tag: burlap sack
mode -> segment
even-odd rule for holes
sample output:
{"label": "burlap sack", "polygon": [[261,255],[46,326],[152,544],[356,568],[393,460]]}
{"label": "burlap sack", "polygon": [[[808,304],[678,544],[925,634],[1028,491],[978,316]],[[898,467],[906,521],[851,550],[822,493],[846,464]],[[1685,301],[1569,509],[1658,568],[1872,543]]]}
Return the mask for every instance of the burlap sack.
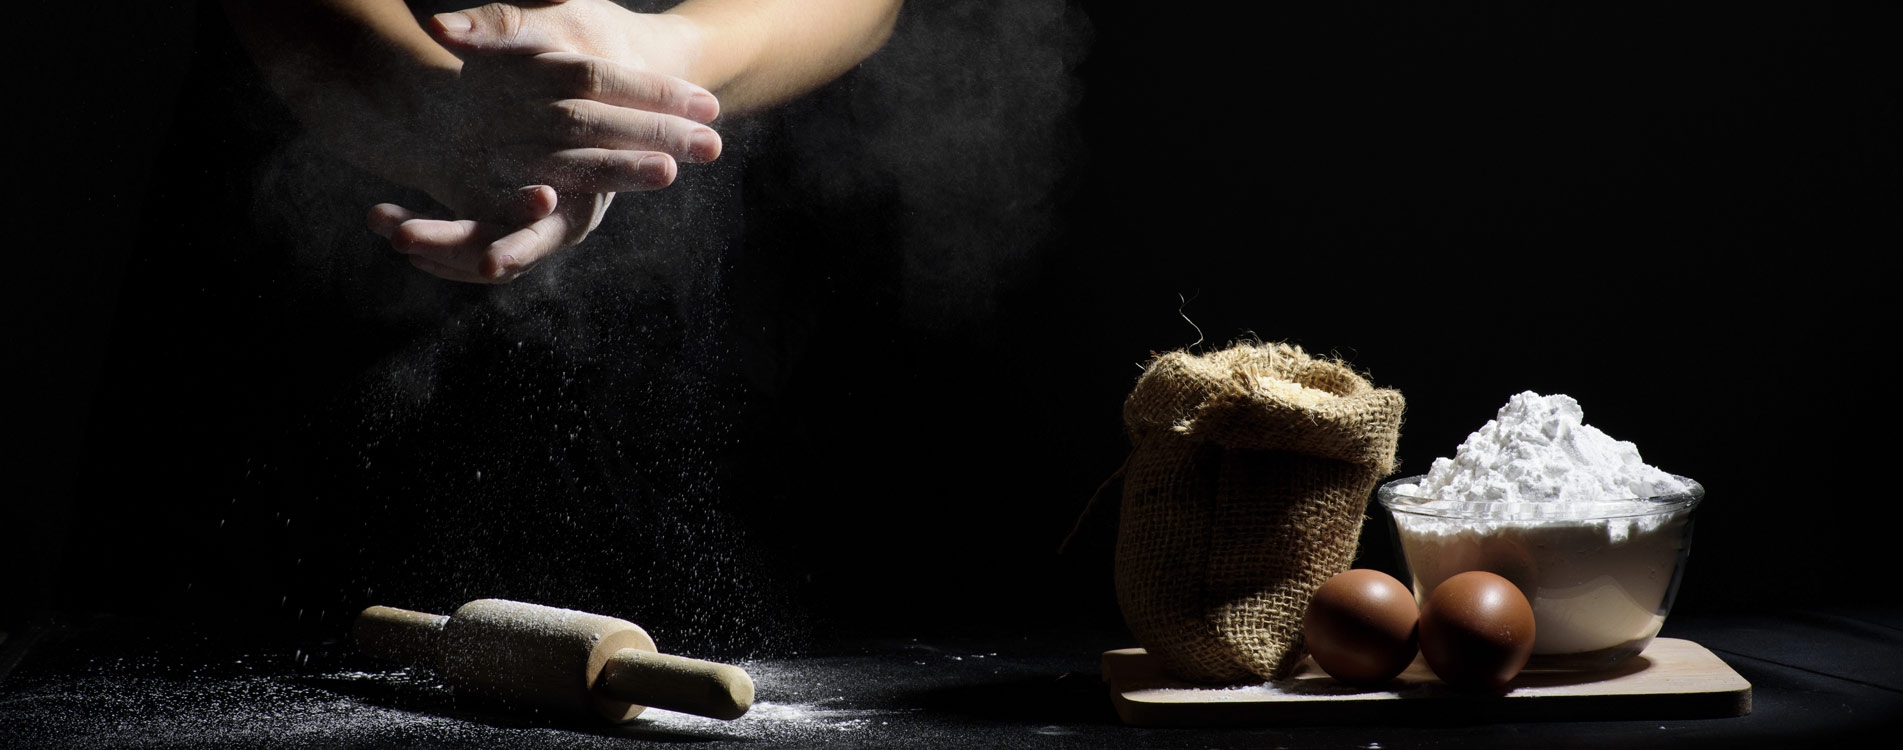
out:
{"label": "burlap sack", "polygon": [[1247,678],[1278,679],[1289,675],[1305,655],[1300,625],[1312,593],[1330,577],[1351,567],[1368,498],[1376,482],[1392,471],[1404,403],[1399,391],[1375,388],[1343,363],[1314,357],[1291,345],[1242,343],[1207,355],[1172,353],[1152,359],[1124,405],[1124,421],[1135,448],[1126,466],[1115,556],[1115,582],[1121,613],[1138,642],[1177,678],[1203,683],[1233,683]]}

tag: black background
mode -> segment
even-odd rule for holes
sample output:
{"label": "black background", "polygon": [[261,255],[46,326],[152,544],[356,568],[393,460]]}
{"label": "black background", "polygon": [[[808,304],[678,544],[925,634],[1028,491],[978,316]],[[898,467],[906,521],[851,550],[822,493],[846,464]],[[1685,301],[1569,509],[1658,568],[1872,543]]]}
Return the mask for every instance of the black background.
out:
{"label": "black background", "polygon": [[[1255,336],[1339,355],[1408,398],[1401,471],[1421,472],[1521,389],[1576,396],[1590,423],[1639,446],[1648,462],[1701,481],[1709,491],[1678,610],[1727,613],[1835,603],[1895,604],[1887,505],[1895,378],[1891,263],[1899,195],[1893,11],[1841,5],[1531,9],[1509,4],[1368,4],[1287,10],[914,1],[888,49],[846,78],[776,116],[730,125],[728,165],[688,172],[672,197],[623,201],[596,247],[669,213],[728,217],[675,233],[698,255],[657,271],[587,247],[544,275],[576,284],[460,289],[416,277],[360,229],[363,208],[401,194],[299,140],[294,122],[256,89],[207,8],[177,4],[45,12],[46,46],[17,69],[16,203],[14,390],[3,597],[7,622],[102,612],[262,624],[322,637],[368,603],[443,610],[471,597],[501,596],[604,611],[647,624],[664,643],[707,651],[781,650],[850,629],[1113,627],[1111,510],[1078,518],[1125,452],[1118,409],[1149,353]],[[1380,527],[1369,527],[1363,564],[1391,566]],[[427,375],[391,365],[430,352]],[[622,347],[564,345],[592,334]]]}

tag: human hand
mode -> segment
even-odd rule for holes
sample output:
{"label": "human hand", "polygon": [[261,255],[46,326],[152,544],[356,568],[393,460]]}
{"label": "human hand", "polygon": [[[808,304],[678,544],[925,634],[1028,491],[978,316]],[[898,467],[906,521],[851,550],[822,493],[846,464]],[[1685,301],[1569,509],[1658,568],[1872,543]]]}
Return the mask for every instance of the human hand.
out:
{"label": "human hand", "polygon": [[452,52],[467,59],[472,55],[530,55],[548,52],[576,52],[613,61],[643,71],[685,79],[705,40],[696,24],[678,15],[635,13],[607,0],[554,0],[550,2],[499,2],[433,16],[425,26],[433,38]]}
{"label": "human hand", "polygon": [[[720,113],[713,95],[683,80],[638,67],[665,56],[634,56],[629,41],[655,35],[633,32],[648,18],[596,0],[578,1],[530,8],[498,4],[440,16],[429,24],[433,35],[466,58],[459,79],[439,106],[449,127],[429,193],[457,215],[438,219],[389,203],[372,208],[368,224],[423,271],[458,281],[498,283],[512,280],[555,251],[578,244],[598,225],[615,192],[659,189],[675,180],[678,160],[701,162],[718,158],[720,137],[706,125]],[[611,52],[633,63],[577,52]]]}
{"label": "human hand", "polygon": [[377,204],[367,216],[371,230],[391,241],[392,247],[408,256],[412,266],[446,280],[474,283],[509,283],[554,251],[580,243],[599,223],[614,193],[578,193],[559,203],[558,193],[548,185],[535,185],[515,191],[510,206],[518,220],[507,222],[431,218],[397,204]]}

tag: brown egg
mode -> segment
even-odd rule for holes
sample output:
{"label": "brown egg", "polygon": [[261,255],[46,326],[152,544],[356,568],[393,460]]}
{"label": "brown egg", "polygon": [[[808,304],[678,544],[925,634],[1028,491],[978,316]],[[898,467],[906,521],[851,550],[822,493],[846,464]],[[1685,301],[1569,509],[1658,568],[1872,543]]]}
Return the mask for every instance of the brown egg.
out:
{"label": "brown egg", "polygon": [[1496,690],[1509,683],[1524,667],[1530,657],[1535,635],[1533,610],[1525,595],[1506,578],[1484,571],[1468,571],[1449,578],[1432,591],[1421,606],[1418,645],[1427,664],[1442,681],[1457,688]]}
{"label": "brown egg", "polygon": [[1334,576],[1316,590],[1303,620],[1307,650],[1324,672],[1345,683],[1368,685],[1387,682],[1406,669],[1417,653],[1416,629],[1419,613],[1412,594],[1399,580],[1379,571],[1356,568]]}

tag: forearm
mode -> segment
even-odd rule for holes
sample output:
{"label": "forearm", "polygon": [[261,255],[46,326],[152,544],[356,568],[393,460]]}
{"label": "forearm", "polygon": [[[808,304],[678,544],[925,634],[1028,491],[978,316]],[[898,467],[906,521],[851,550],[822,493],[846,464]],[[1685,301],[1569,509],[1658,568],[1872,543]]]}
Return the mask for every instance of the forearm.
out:
{"label": "forearm", "polygon": [[691,22],[701,41],[684,77],[712,91],[720,100],[724,113],[739,114],[776,106],[811,91],[849,70],[881,47],[892,31],[902,0],[687,0],[666,13]]}

